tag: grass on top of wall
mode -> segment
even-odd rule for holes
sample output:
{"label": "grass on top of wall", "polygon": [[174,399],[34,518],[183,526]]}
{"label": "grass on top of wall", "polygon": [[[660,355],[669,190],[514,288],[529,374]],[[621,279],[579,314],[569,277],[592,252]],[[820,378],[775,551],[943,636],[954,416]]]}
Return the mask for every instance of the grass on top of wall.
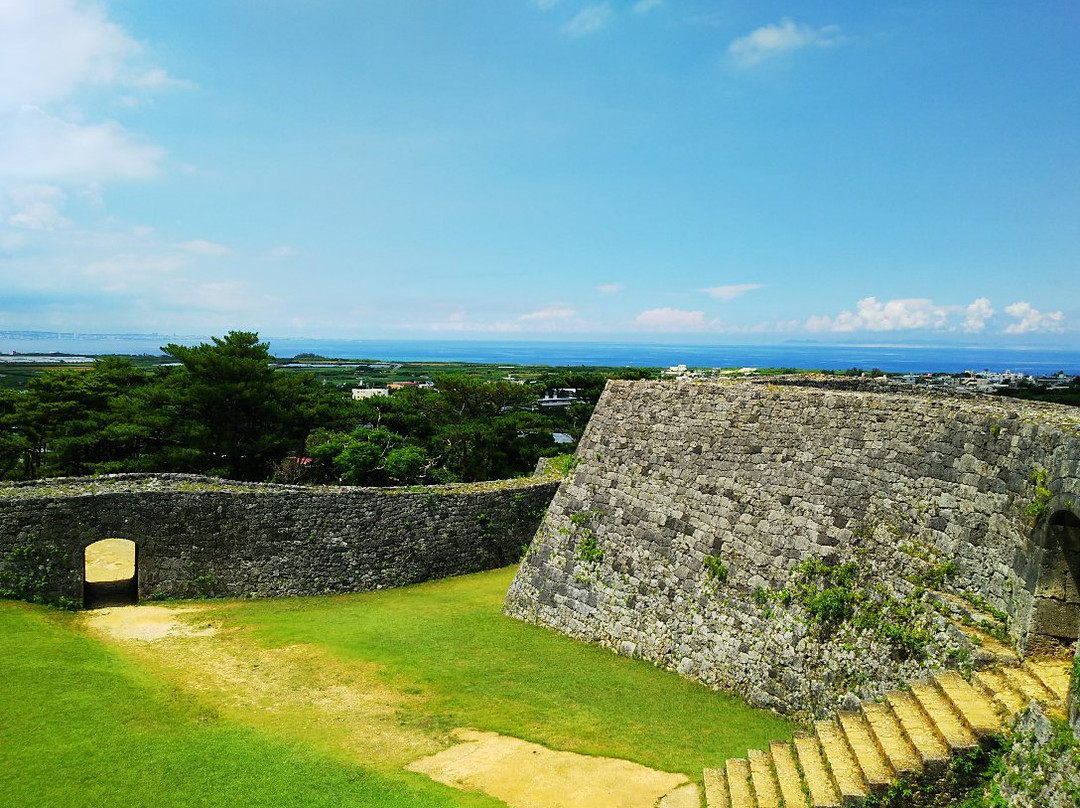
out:
{"label": "grass on top of wall", "polygon": [[467,806],[489,808],[502,804],[477,794],[459,793],[415,775],[375,772],[342,764],[301,745],[285,743],[221,719],[206,708],[159,681],[122,656],[75,630],[72,617],[40,607],[0,601],[0,773],[0,805],[20,808],[126,806],[188,806],[201,808],[263,806],[310,808]]}
{"label": "grass on top of wall", "polygon": [[254,641],[275,647],[301,643],[318,644],[343,659],[378,663],[392,686],[420,694],[420,708],[403,718],[440,730],[463,726],[495,731],[565,750],[627,759],[658,769],[684,773],[700,781],[702,768],[719,766],[728,757],[743,757],[749,747],[764,748],[771,739],[789,739],[795,725],[773,714],[748,707],[736,698],[718,693],[644,661],[626,658],[501,614],[502,603],[515,570],[511,568],[386,591],[352,595],[237,602],[223,606],[222,615],[230,624],[246,624],[254,630]]}

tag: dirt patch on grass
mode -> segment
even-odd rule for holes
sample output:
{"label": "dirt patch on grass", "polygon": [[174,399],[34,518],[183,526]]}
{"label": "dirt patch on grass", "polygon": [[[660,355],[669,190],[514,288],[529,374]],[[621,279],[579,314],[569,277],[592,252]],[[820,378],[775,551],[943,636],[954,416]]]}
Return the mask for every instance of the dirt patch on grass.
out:
{"label": "dirt patch on grass", "polygon": [[230,719],[263,728],[291,739],[319,746],[340,758],[385,768],[399,768],[417,757],[433,752],[445,745],[445,740],[403,724],[398,715],[417,698],[397,691],[380,679],[374,667],[342,663],[313,646],[299,645],[269,650],[249,641],[241,630],[209,618],[201,607],[136,606],[83,612],[82,619],[90,632],[121,647],[186,690],[199,694],[208,706]]}
{"label": "dirt patch on grass", "polygon": [[151,642],[171,637],[200,637],[211,636],[217,633],[217,628],[210,624],[200,627],[184,621],[180,616],[185,613],[179,609],[153,606],[144,606],[139,608],[127,607],[98,609],[87,613],[89,623],[94,629],[115,639]]}
{"label": "dirt patch on grass", "polygon": [[472,730],[455,730],[450,737],[415,720],[423,711],[423,697],[396,689],[380,677],[377,666],[338,660],[314,645],[296,645],[269,650],[249,640],[242,628],[227,625],[227,606],[135,606],[86,611],[80,617],[89,632],[119,647],[187,691],[197,693],[201,701],[225,717],[319,748],[347,762],[384,769],[408,769],[462,790],[480,790],[516,808],[699,808],[699,792],[685,775],[660,772],[626,761],[556,751],[511,737]]}

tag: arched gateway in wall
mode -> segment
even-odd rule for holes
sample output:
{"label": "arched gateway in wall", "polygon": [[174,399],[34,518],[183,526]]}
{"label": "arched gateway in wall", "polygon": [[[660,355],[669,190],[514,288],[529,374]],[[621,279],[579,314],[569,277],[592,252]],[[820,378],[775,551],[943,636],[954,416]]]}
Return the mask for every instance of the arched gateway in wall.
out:
{"label": "arched gateway in wall", "polygon": [[134,541],[118,538],[107,538],[95,542],[84,548],[83,601],[84,608],[94,608],[108,606],[130,605],[138,602],[138,548]]}

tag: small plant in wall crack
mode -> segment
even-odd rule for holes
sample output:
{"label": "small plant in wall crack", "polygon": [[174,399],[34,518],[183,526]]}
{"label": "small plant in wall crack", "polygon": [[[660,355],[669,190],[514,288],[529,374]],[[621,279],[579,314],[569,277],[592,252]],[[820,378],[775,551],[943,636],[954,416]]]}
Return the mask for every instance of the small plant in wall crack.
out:
{"label": "small plant in wall crack", "polygon": [[580,538],[577,543],[576,552],[577,559],[586,563],[598,563],[603,560],[604,554],[598,543],[594,532],[588,525],[589,521],[595,517],[603,516],[603,512],[598,510],[587,510],[569,514],[570,527],[563,526],[559,528],[559,532],[568,535],[575,533],[580,533]]}
{"label": "small plant in wall crack", "polygon": [[1043,468],[1037,468],[1032,472],[1031,483],[1035,486],[1032,501],[1025,507],[1024,512],[1028,518],[1031,527],[1037,527],[1048,515],[1052,493],[1047,486],[1048,480],[1048,471]]}
{"label": "small plant in wall crack", "polygon": [[586,528],[582,537],[577,546],[577,558],[582,561],[588,563],[598,563],[602,560],[604,555],[596,540],[591,530]]}
{"label": "small plant in wall crack", "polygon": [[711,582],[717,584],[722,584],[727,581],[729,573],[728,568],[717,555],[707,555],[703,560],[703,564],[706,574],[707,579]]}

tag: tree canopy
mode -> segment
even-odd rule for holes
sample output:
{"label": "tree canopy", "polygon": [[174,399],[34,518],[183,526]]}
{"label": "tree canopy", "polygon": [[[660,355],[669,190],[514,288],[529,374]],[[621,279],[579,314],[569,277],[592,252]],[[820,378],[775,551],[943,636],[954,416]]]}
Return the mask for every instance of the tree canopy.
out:
{"label": "tree canopy", "polygon": [[[387,485],[496,479],[530,473],[539,457],[559,453],[552,436],[556,431],[578,438],[607,379],[603,373],[554,371],[537,384],[491,381],[460,373],[436,377],[430,388],[409,387],[388,396],[354,401],[347,391],[318,382],[312,374],[276,371],[268,345],[251,332],[235,331],[198,345],[167,344],[161,350],[174,361],[146,371],[119,357],[100,357],[89,369],[55,368],[32,379],[22,391],[0,389],[0,479],[19,479],[141,471],[193,472],[244,480]],[[547,410],[536,405],[544,390],[574,388],[576,403]],[[642,375],[632,370],[620,376]]]}

